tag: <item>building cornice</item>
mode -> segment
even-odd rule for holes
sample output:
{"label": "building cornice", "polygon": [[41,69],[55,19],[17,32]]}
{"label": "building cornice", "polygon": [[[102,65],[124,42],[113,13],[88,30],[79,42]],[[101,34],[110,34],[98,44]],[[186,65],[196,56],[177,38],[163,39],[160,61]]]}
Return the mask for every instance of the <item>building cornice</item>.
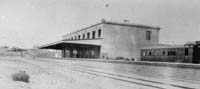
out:
{"label": "building cornice", "polygon": [[159,30],[162,29],[158,26],[152,26],[139,24],[135,24],[126,22],[118,22],[110,21],[102,20],[101,22],[90,26],[84,28],[79,30],[77,30],[73,32],[62,36],[63,37],[76,33],[82,31],[93,27],[101,24],[107,24],[118,25],[125,26],[138,27],[144,28],[155,29]]}

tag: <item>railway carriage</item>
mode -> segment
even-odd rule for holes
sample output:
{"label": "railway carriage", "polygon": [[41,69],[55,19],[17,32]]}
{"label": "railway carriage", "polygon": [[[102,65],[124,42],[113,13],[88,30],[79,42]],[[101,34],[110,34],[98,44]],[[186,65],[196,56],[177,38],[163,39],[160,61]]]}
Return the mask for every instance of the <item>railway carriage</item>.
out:
{"label": "railway carriage", "polygon": [[159,46],[144,48],[141,49],[141,61],[147,61],[164,62],[170,62],[187,63],[200,63],[200,41],[195,41],[197,42],[189,42],[183,45],[169,46]]}

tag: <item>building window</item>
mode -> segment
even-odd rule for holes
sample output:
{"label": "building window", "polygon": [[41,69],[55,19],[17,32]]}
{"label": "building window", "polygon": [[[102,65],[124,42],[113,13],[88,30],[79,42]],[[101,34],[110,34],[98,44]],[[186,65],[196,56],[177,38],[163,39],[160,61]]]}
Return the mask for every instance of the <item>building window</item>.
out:
{"label": "building window", "polygon": [[78,39],[80,39],[80,37],[82,36],[78,35]]}
{"label": "building window", "polygon": [[189,52],[188,48],[185,48],[185,56],[188,56]]}
{"label": "building window", "polygon": [[95,31],[93,31],[92,34],[92,39],[95,39]]}
{"label": "building window", "polygon": [[75,35],[74,39],[76,40],[77,39]]}
{"label": "building window", "polygon": [[98,32],[98,36],[100,39],[101,35],[101,29],[99,29]]}
{"label": "building window", "polygon": [[88,31],[87,35],[87,39],[90,39],[90,33]]}
{"label": "building window", "polygon": [[85,34],[83,34],[82,39],[85,39]]}
{"label": "building window", "polygon": [[146,40],[151,40],[151,31],[146,31]]}
{"label": "building window", "polygon": [[71,40],[73,40],[73,37],[71,37]]}

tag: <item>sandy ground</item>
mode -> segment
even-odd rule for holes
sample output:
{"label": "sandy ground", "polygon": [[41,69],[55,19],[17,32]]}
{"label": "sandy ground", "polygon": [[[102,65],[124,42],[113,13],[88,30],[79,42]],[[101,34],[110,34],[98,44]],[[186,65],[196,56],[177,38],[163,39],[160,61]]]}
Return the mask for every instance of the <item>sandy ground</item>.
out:
{"label": "sandy ground", "polygon": [[[1,89],[154,89],[149,87],[135,84],[131,84],[107,78],[97,76],[79,72],[77,71],[70,70],[66,68],[63,66],[59,66],[58,64],[41,62],[37,60],[38,61],[33,61],[37,59],[25,58],[2,58],[1,56],[0,61],[0,85]],[[21,70],[26,71],[30,76],[30,82],[28,83],[21,82],[17,81],[13,81],[11,77],[12,74],[17,72]]]}

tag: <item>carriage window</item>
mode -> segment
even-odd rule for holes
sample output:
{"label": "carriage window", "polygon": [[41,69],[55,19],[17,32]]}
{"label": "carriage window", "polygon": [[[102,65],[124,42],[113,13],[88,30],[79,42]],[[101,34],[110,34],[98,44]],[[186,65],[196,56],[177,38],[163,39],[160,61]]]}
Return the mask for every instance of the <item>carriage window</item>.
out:
{"label": "carriage window", "polygon": [[189,56],[188,55],[189,51],[188,53],[188,48],[185,48],[185,56]]}
{"label": "carriage window", "polygon": [[152,55],[155,56],[156,54],[155,50],[154,52],[153,50]]}
{"label": "carriage window", "polygon": [[153,55],[151,54],[153,53],[149,52],[149,56]]}
{"label": "carriage window", "polygon": [[168,50],[168,56],[172,55],[171,54],[170,50],[169,52]]}
{"label": "carriage window", "polygon": [[144,51],[142,55],[145,56],[146,56],[146,52]]}
{"label": "carriage window", "polygon": [[153,51],[153,55],[156,56],[156,51]]}
{"label": "carriage window", "polygon": [[165,55],[165,51],[164,52],[163,50],[162,55]]}
{"label": "carriage window", "polygon": [[176,53],[174,50],[174,55],[175,57]]}
{"label": "carriage window", "polygon": [[175,56],[176,54],[176,52],[174,51],[172,51],[171,55]]}
{"label": "carriage window", "polygon": [[168,56],[175,56],[176,54],[176,52],[174,51],[168,51]]}
{"label": "carriage window", "polygon": [[155,55],[158,56],[159,54],[159,50],[156,50]]}

